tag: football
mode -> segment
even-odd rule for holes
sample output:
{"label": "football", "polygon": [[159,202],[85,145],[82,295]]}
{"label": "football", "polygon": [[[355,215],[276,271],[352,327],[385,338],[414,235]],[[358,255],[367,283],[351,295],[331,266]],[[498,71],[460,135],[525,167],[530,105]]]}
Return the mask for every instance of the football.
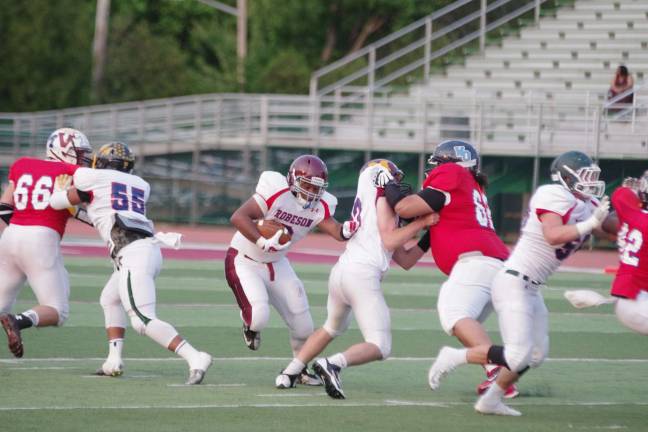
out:
{"label": "football", "polygon": [[616,235],[618,231],[619,227],[619,221],[615,211],[613,209],[603,222],[600,228],[605,232],[612,235]]}
{"label": "football", "polygon": [[284,244],[291,240],[291,235],[289,229],[282,224],[274,220],[259,220],[257,223],[257,228],[260,234],[265,238],[271,238],[277,231],[282,230],[283,232],[279,239],[279,244]]}

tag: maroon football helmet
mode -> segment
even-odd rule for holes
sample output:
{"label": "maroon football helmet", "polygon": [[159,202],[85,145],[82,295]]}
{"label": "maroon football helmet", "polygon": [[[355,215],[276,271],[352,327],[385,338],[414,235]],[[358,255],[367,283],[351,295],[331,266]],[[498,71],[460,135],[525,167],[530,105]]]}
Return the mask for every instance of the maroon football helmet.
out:
{"label": "maroon football helmet", "polygon": [[325,163],[319,158],[313,155],[303,155],[296,158],[290,166],[287,178],[290,190],[303,208],[310,208],[317,204],[328,186],[328,171]]}
{"label": "maroon football helmet", "polygon": [[361,172],[365,170],[366,168],[377,165],[380,165],[388,169],[390,173],[394,179],[396,183],[400,183],[404,177],[403,171],[399,169],[397,165],[393,162],[387,159],[373,159],[364,164],[360,171]]}

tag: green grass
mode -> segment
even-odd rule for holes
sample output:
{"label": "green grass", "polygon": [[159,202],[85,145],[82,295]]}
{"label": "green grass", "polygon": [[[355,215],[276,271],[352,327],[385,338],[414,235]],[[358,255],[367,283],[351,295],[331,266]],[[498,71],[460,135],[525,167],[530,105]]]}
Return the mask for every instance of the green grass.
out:
{"label": "green grass", "polygon": [[[557,274],[544,292],[551,315],[551,358],[539,369],[530,371],[519,385],[523,396],[510,403],[525,414],[520,418],[497,418],[481,416],[473,412],[474,388],[483,378],[479,366],[462,367],[447,378],[437,393],[427,389],[427,370],[440,345],[457,343],[441,331],[435,308],[437,291],[444,278],[436,269],[415,269],[410,272],[392,270],[383,284],[392,313],[393,337],[393,359],[343,371],[346,401],[331,400],[320,388],[299,387],[290,391],[274,390],[274,377],[291,356],[285,326],[275,313],[263,334],[261,350],[251,353],[241,341],[238,310],[225,282],[221,262],[167,261],[158,282],[158,315],[174,324],[197,347],[211,353],[217,358],[203,386],[181,386],[187,372],[185,363],[151,341],[128,330],[125,348],[126,374],[118,379],[100,378],[90,375],[106,355],[102,313],[97,299],[111,269],[108,260],[66,259],[72,282],[71,316],[65,327],[24,331],[26,360],[13,361],[4,347],[0,347],[0,430],[95,431],[251,431],[355,431],[484,431],[647,430],[645,413],[648,403],[648,346],[646,339],[618,325],[610,306],[586,311],[573,310],[562,297],[564,289],[577,287],[606,292],[611,280],[610,276],[583,274]],[[326,282],[330,265],[296,265],[296,270],[306,285],[316,326],[325,320]],[[332,353],[362,339],[354,324],[348,333],[336,340],[326,352]],[[28,287],[22,293],[15,309],[19,312],[34,302]],[[496,339],[497,327],[494,316],[486,323]]]}

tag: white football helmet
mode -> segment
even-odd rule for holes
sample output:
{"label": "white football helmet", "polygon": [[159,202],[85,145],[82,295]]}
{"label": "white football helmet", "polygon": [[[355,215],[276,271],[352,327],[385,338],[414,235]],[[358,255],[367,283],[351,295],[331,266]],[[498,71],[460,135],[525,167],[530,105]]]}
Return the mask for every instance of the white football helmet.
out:
{"label": "white football helmet", "polygon": [[48,159],[78,165],[89,166],[91,162],[91,157],[92,149],[86,136],[81,132],[72,128],[60,128],[51,133],[47,141],[46,150]]}

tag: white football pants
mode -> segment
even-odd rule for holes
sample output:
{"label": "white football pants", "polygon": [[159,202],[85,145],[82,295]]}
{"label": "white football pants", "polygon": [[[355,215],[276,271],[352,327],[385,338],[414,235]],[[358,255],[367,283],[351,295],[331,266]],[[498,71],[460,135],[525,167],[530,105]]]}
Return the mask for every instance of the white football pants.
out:
{"label": "white football pants", "polygon": [[540,286],[524,280],[520,277],[506,273],[504,267],[494,278],[492,290],[492,299],[494,308],[498,316],[499,327],[504,345],[504,357],[511,371],[519,372],[528,367],[538,367],[545,359],[549,350],[548,313],[540,290]]}
{"label": "white football pants", "polygon": [[[119,268],[114,271],[102,292],[100,300],[104,313],[106,327],[118,327],[125,328],[127,324],[126,312],[130,318],[131,325],[136,332],[150,337],[164,347],[168,347],[169,343],[177,336],[177,331],[169,324],[156,318],[156,294],[155,279],[159,273],[162,265],[162,256],[159,245],[151,238],[136,240],[122,249],[118,254],[117,261]],[[148,325],[154,323],[153,327]]]}
{"label": "white football pants", "polygon": [[291,346],[294,354],[298,353],[309,335],[313,333],[314,329],[308,301],[303,284],[294,271],[287,258],[283,257],[276,262],[268,263],[260,263],[246,257],[234,248],[229,248],[225,261],[225,272],[227,281],[234,294],[241,311],[241,317],[244,323],[249,326],[251,330],[259,332],[267,326],[270,314],[269,304],[272,304],[289,328]]}
{"label": "white football pants", "polygon": [[470,318],[482,322],[486,320],[492,311],[491,294],[491,289],[494,277],[503,265],[503,261],[481,255],[463,257],[456,262],[447,280],[441,286],[438,299],[437,308],[441,326],[447,334],[452,335],[455,324],[461,319]]}
{"label": "white football pants", "polygon": [[648,292],[641,290],[636,299],[618,299],[615,308],[615,312],[618,319],[623,325],[643,335],[648,335]]}
{"label": "white football pants", "polygon": [[391,328],[390,311],[385,301],[381,286],[382,273],[378,269],[351,263],[343,263],[339,262],[331,269],[328,286],[329,292],[327,303],[327,320],[322,328],[334,338],[346,331],[349,325],[352,311],[365,341],[374,344],[381,350],[383,360],[387,358],[391,351]]}
{"label": "white football pants", "polygon": [[0,313],[9,313],[26,279],[29,282],[39,305],[48,306],[57,310],[59,317],[58,325],[62,325],[69,315],[69,281],[68,274],[63,264],[63,260],[60,249],[60,235],[51,228],[40,226],[26,226],[10,224],[3,232],[0,238]]}

